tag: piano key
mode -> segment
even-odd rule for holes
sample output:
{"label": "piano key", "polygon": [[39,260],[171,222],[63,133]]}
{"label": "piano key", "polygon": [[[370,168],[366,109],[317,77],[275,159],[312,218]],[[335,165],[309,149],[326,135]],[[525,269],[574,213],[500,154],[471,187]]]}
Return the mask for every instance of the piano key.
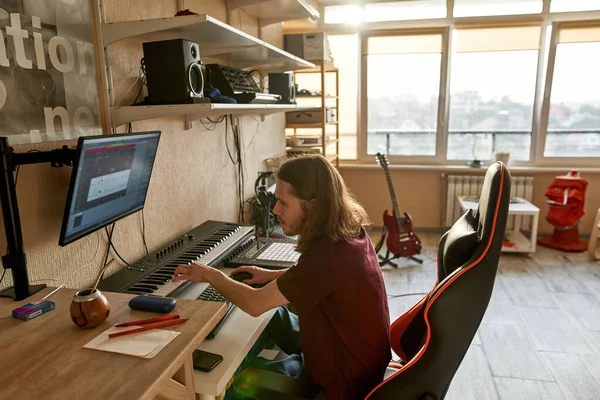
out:
{"label": "piano key", "polygon": [[171,279],[172,275],[173,274],[156,272],[149,276],[149,278],[153,279],[160,280],[163,282],[165,282]]}
{"label": "piano key", "polygon": [[158,285],[162,285],[167,280],[163,279],[154,279],[149,277],[142,280],[140,283],[151,284]]}
{"label": "piano key", "polygon": [[133,291],[145,293],[152,293],[153,291],[153,290],[147,287],[142,287],[135,285],[128,289],[128,291]]}
{"label": "piano key", "polygon": [[139,288],[144,287],[148,288],[152,290],[157,290],[158,288],[159,287],[155,284],[148,283],[144,283],[143,280],[141,281],[135,285],[135,286]]}

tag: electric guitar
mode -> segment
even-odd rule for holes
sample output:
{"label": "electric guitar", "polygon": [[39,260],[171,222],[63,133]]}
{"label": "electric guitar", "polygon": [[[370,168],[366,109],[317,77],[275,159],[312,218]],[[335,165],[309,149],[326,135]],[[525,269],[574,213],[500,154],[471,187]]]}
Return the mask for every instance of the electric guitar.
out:
{"label": "electric guitar", "polygon": [[398,204],[389,169],[388,164],[387,156],[377,152],[376,157],[378,164],[382,166],[385,172],[393,206],[393,213],[390,215],[386,209],[383,214],[384,229],[386,229],[388,234],[386,242],[388,253],[383,261],[389,261],[388,254],[392,253],[394,258],[405,257],[414,259],[420,262],[422,262],[412,256],[420,254],[422,247],[421,241],[412,230],[412,221],[411,216],[407,213],[401,214]]}

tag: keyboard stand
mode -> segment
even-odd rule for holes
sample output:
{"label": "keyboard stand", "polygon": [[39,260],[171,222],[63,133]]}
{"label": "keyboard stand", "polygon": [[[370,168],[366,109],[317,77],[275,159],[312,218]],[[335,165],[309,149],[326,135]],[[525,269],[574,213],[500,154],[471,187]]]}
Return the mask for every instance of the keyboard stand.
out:
{"label": "keyboard stand", "polygon": [[[199,394],[199,400],[215,400],[217,396],[222,394],[234,373],[267,325],[277,309],[270,310],[258,317],[253,317],[234,306],[231,312],[214,339],[205,340],[199,345],[199,349],[222,355],[224,360],[209,373],[194,370],[194,376],[195,392]],[[193,282],[180,298],[196,299],[208,285],[207,283],[199,283]],[[219,269],[229,276],[233,269],[224,267]]]}
{"label": "keyboard stand", "polygon": [[257,318],[253,317],[234,306],[231,314],[214,339],[203,341],[198,348],[202,350],[222,355],[224,360],[208,373],[194,370],[195,391],[199,394],[199,400],[213,400],[224,392],[232,376],[267,325],[276,310],[272,309]]}

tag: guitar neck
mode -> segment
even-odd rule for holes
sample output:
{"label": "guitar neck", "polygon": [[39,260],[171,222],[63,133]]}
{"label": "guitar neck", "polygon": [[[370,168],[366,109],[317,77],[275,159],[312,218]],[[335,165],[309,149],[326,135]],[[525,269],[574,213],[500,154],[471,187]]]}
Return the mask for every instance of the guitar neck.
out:
{"label": "guitar neck", "polygon": [[393,208],[395,215],[397,219],[400,218],[400,211],[396,196],[395,190],[393,185],[392,182],[391,175],[388,167],[386,166],[385,165],[384,170],[385,170],[388,187],[392,201]]}

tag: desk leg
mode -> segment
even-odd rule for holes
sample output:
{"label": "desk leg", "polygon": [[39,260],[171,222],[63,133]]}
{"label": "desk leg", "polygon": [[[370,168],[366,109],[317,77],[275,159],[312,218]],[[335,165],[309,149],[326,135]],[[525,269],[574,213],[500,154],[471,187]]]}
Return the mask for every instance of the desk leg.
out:
{"label": "desk leg", "polygon": [[217,398],[213,395],[207,395],[199,394],[199,400],[216,400]]}
{"label": "desk leg", "polygon": [[190,355],[186,360],[181,367],[169,381],[162,387],[157,396],[156,399],[188,400],[196,400],[193,373],[193,365],[192,356]]}
{"label": "desk leg", "polygon": [[182,384],[186,387],[189,399],[195,400],[194,374],[193,361],[191,354],[186,360],[182,366],[172,378]]}

